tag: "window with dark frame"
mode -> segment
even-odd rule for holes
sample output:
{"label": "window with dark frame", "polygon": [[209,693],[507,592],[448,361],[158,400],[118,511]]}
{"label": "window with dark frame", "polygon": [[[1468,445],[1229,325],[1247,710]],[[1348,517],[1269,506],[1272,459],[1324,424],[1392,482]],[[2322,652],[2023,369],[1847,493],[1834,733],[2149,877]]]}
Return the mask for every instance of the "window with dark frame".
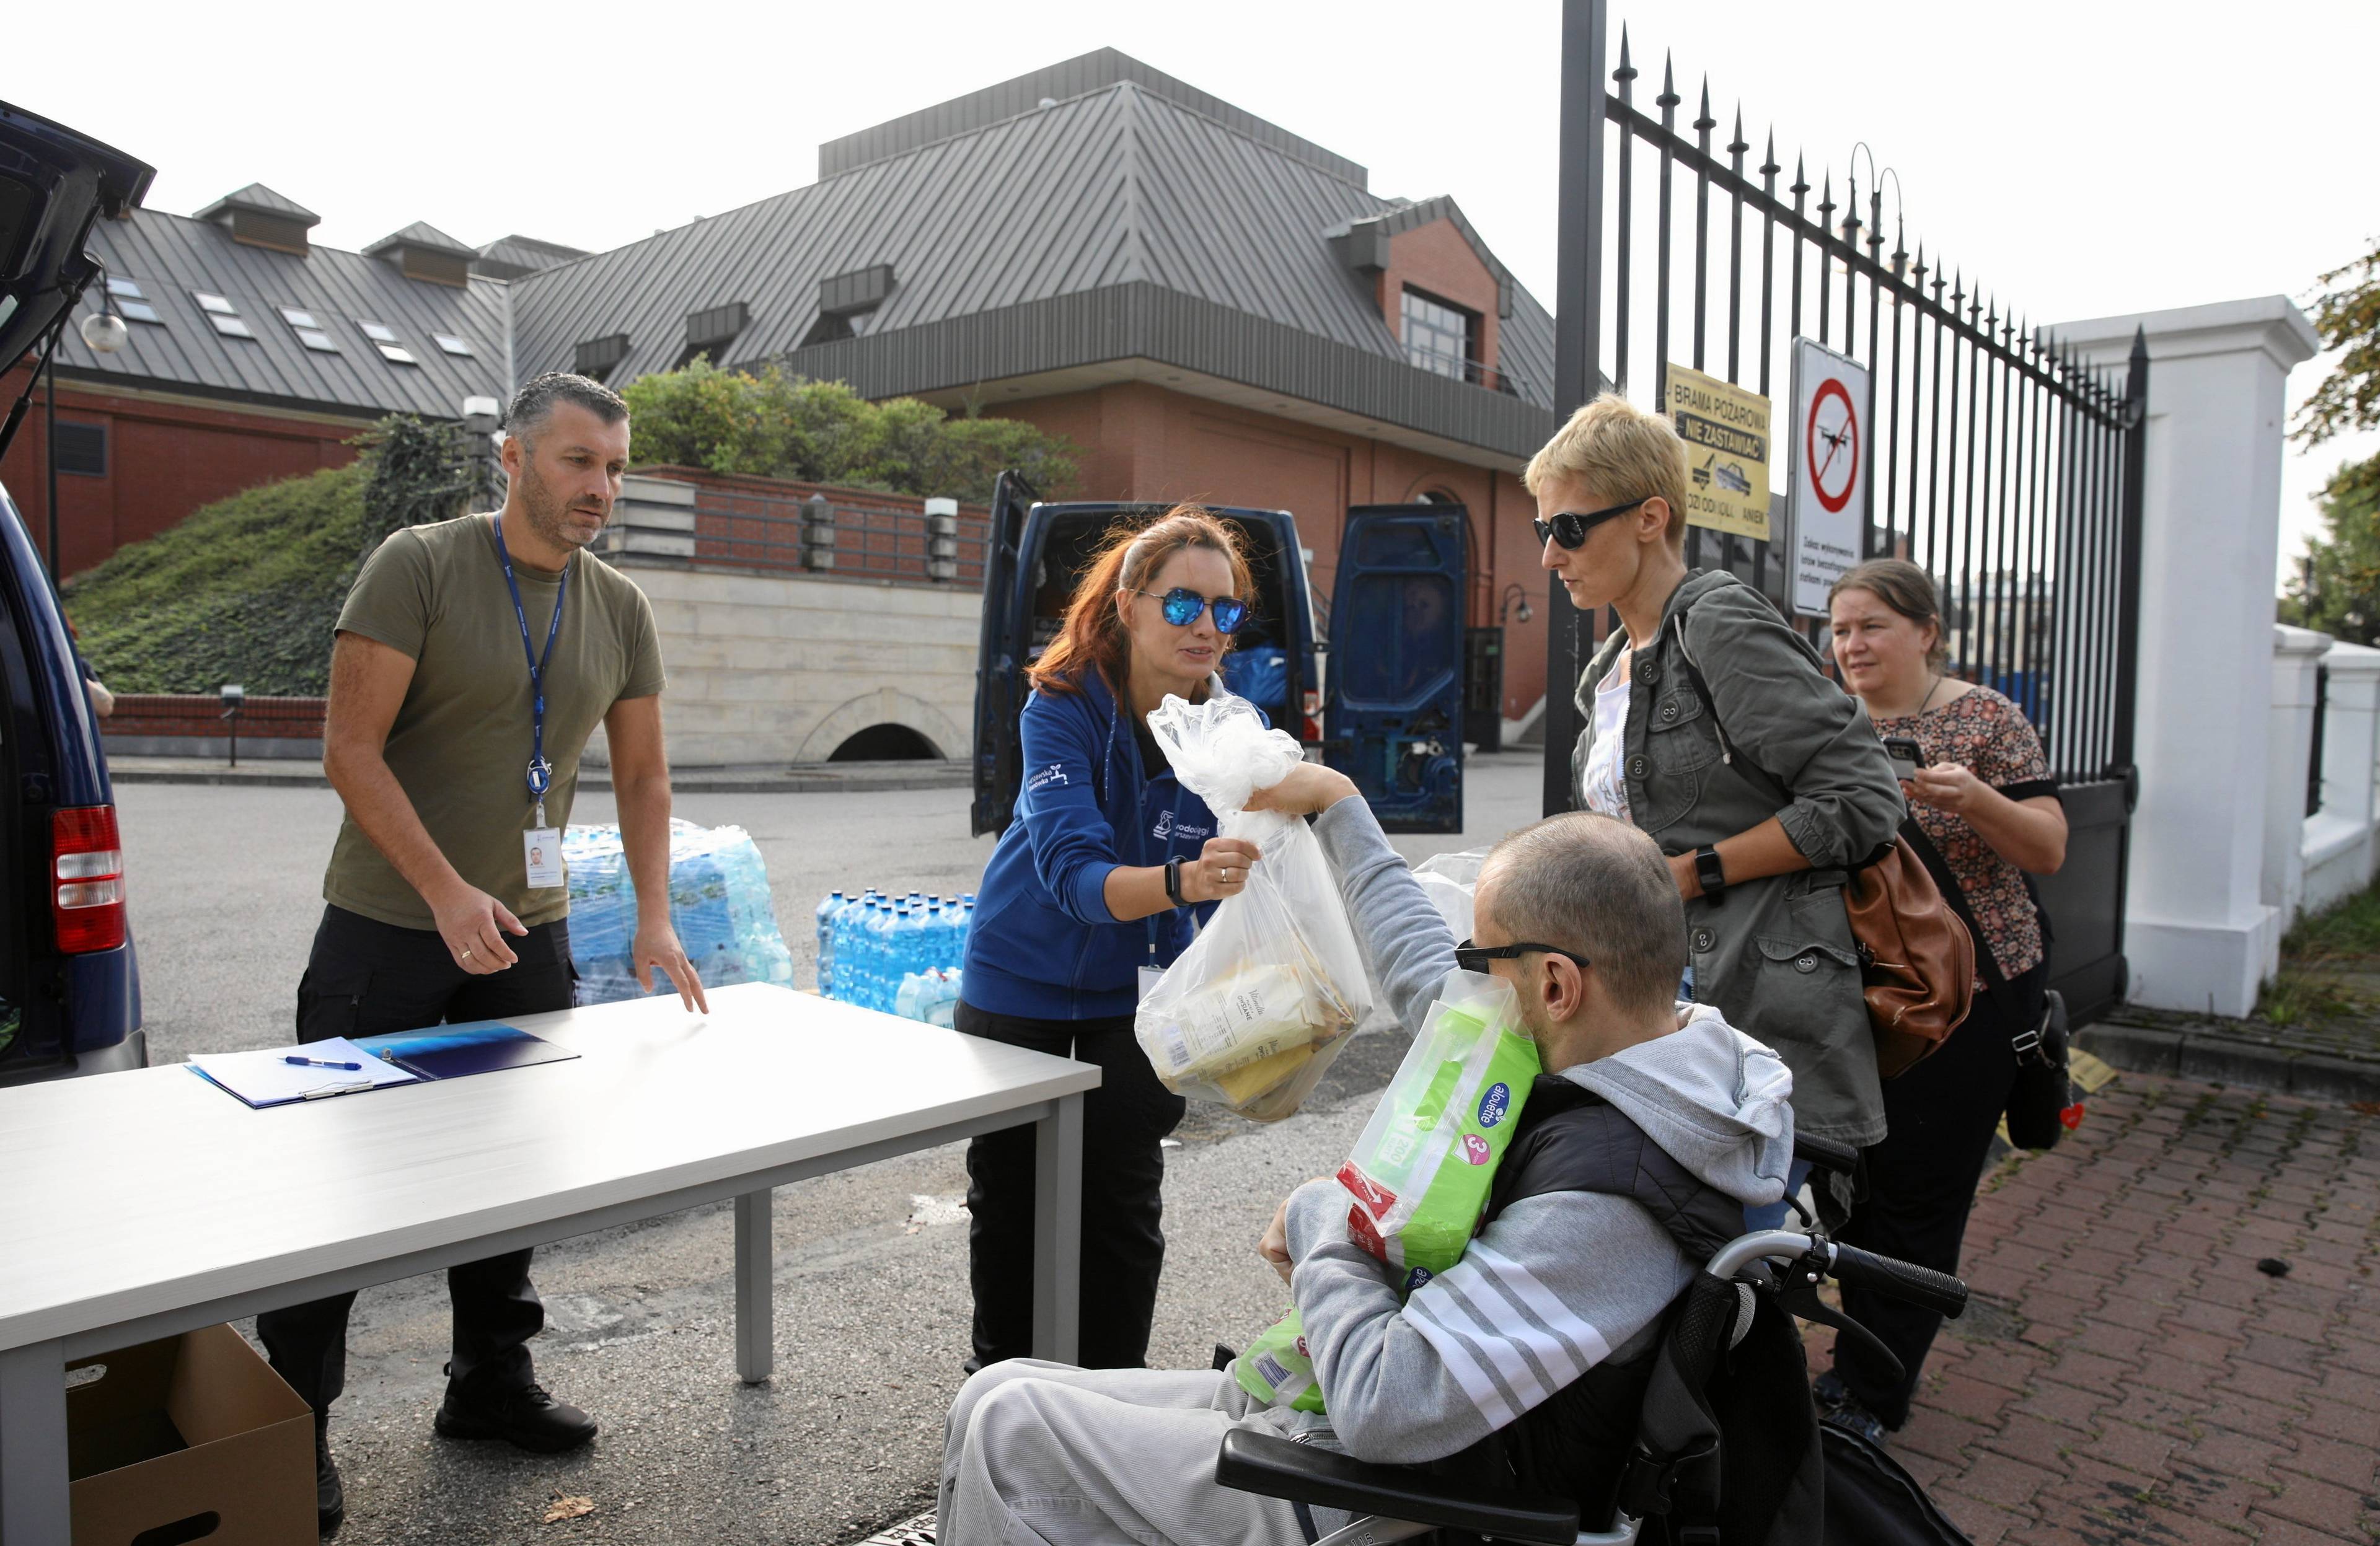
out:
{"label": "window with dark frame", "polygon": [[54,438],[56,470],[62,474],[104,477],[107,474],[107,427],[103,424],[83,423],[59,419],[55,426]]}
{"label": "window with dark frame", "polygon": [[1402,298],[1402,338],[1408,360],[1418,368],[1460,380],[1477,379],[1477,320],[1475,313],[1410,286],[1403,288]]}

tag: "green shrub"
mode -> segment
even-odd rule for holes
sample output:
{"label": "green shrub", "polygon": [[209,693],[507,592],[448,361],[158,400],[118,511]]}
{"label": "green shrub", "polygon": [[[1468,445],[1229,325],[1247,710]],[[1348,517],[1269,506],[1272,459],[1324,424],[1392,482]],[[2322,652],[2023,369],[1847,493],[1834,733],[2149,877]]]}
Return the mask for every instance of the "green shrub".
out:
{"label": "green shrub", "polygon": [[1071,483],[1077,469],[1068,442],[1021,420],[986,417],[950,418],[940,407],[908,397],[870,404],[842,383],[789,377],[772,364],[756,374],[720,369],[699,356],[684,369],[643,377],[622,389],[633,415],[632,452],[638,464],[694,465],[724,475],[755,476],[877,489],[919,496],[949,496],[978,502],[988,501],[1000,470],[1017,467],[1044,493],[1056,493]]}
{"label": "green shrub", "polygon": [[112,691],[119,693],[212,693],[224,682],[239,682],[259,695],[320,695],[327,691],[329,658],[337,614],[362,559],[392,530],[460,514],[467,502],[468,471],[457,430],[392,417],[358,439],[364,453],[358,463],[249,489],[202,507],[166,532],[120,550],[103,563],[70,579],[64,594],[85,655]]}

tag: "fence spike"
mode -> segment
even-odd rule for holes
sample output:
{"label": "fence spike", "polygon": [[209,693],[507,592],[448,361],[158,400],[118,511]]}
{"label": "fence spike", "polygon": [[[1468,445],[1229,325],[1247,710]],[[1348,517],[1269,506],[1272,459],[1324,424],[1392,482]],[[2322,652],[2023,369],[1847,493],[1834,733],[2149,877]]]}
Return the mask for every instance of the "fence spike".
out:
{"label": "fence spike", "polygon": [[1681,100],[1674,91],[1673,58],[1665,51],[1663,92],[1657,98],[1657,103],[1666,110],[1674,107]]}
{"label": "fence spike", "polygon": [[1736,106],[1733,136],[1727,148],[1738,163],[1737,171],[1741,170],[1740,164],[1742,154],[1750,149],[1743,134],[1742,107],[1740,103]]}
{"label": "fence spike", "polygon": [[1767,132],[1764,162],[1759,169],[1765,177],[1772,182],[1775,175],[1781,168],[1777,162],[1774,146],[1774,130],[1772,125]]}
{"label": "fence spike", "polygon": [[1706,73],[1702,83],[1699,115],[1693,127],[1706,134],[1709,129],[1716,127],[1716,120],[1711,115],[1708,80]]}
{"label": "fence spike", "polygon": [[1795,180],[1789,190],[1796,196],[1797,200],[1809,190],[1804,166],[1804,156],[1798,151],[1795,171]]}

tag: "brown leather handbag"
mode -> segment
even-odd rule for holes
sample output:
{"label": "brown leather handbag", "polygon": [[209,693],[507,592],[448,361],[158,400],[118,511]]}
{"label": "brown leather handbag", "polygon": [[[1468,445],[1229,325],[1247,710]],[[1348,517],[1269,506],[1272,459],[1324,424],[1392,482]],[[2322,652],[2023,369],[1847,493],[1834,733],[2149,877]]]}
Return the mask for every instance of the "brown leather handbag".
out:
{"label": "brown leather handbag", "polygon": [[1937,1049],[1970,1013],[1975,973],[1975,948],[1970,931],[1942,893],[1905,830],[1872,861],[1853,871],[1843,891],[1847,915],[1861,961],[1864,1000],[1868,1008],[1880,1075],[1888,1079],[1903,1072]]}

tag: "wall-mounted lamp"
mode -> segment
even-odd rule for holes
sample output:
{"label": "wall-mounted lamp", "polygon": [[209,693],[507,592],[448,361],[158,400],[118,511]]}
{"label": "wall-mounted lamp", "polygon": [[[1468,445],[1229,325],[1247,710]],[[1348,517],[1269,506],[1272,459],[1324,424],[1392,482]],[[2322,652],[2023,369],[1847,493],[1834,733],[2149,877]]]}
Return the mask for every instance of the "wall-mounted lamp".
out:
{"label": "wall-mounted lamp", "polygon": [[1531,622],[1534,614],[1525,587],[1518,582],[1512,582],[1505,587],[1500,601],[1499,625],[1506,623],[1516,614],[1519,622],[1525,624]]}

